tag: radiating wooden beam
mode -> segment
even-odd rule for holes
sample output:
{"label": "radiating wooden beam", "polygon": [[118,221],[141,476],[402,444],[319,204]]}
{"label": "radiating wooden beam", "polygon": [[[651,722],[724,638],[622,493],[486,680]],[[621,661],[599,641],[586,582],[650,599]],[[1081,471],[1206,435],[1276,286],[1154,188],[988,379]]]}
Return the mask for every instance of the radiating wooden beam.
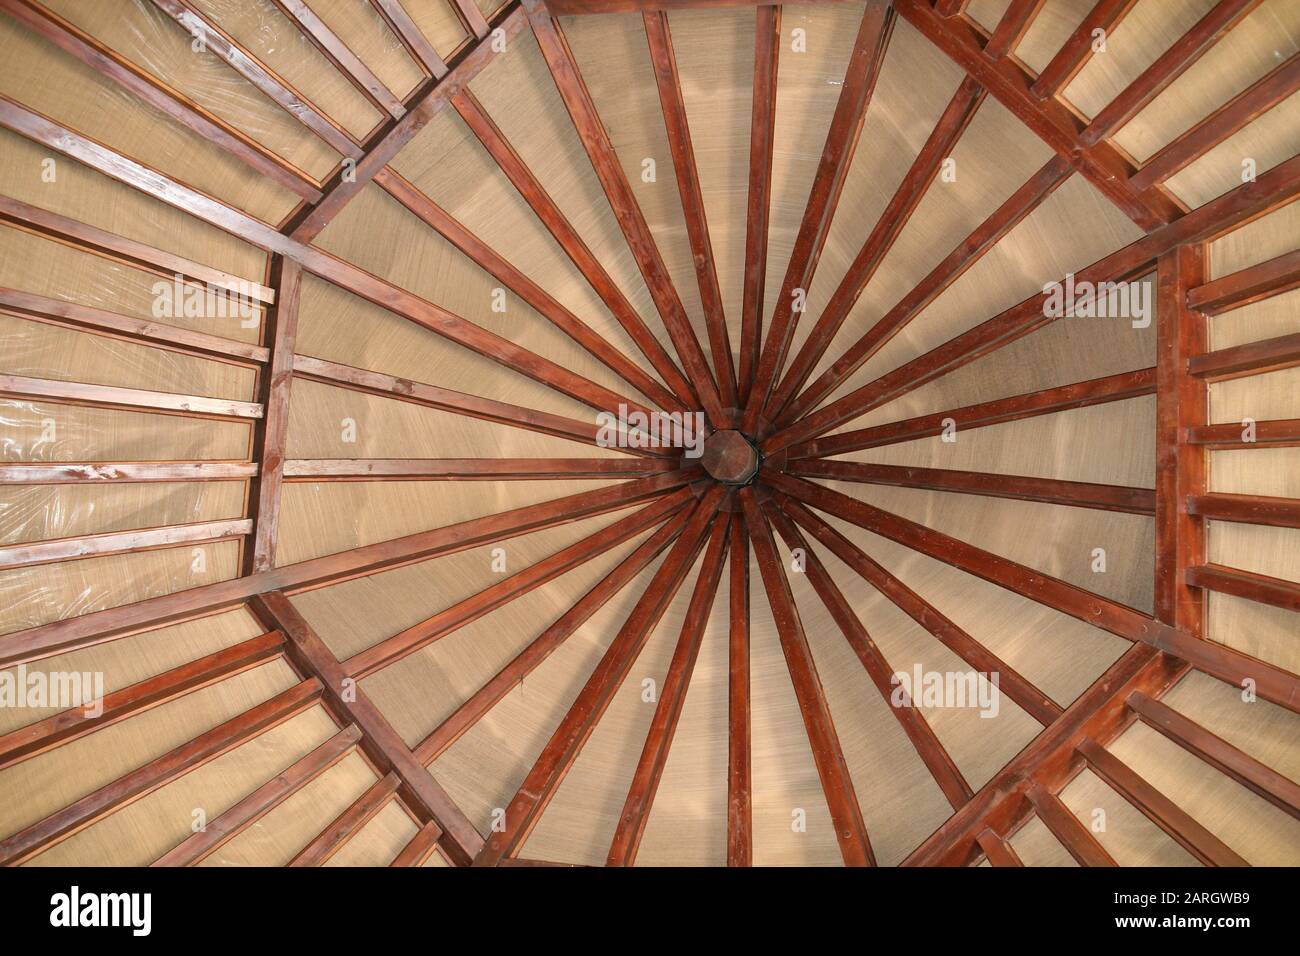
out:
{"label": "radiating wooden beam", "polygon": [[1105,35],[1111,34],[1136,4],[1137,0],[1096,0],[1095,4],[1032,84],[1030,90],[1034,97],[1041,99],[1052,97],[1064,89],[1084,67],[1093,55],[1097,29]]}
{"label": "radiating wooden beam", "polygon": [[697,480],[700,470],[691,469],[626,482],[372,544],[230,580],[192,588],[11,633],[0,644],[0,668],[36,660],[167,625],[209,616],[266,592],[287,589],[295,593],[399,567],[587,517],[618,510]]}
{"label": "radiating wooden beam", "polygon": [[665,520],[694,500],[691,489],[681,489],[655,500],[627,517],[618,520],[514,574],[379,642],[343,661],[343,668],[351,677],[360,680],[421,649],[631,539],[655,524]]}
{"label": "radiating wooden beam", "polygon": [[559,24],[539,5],[529,0],[528,11],[529,21],[553,80],[583,145],[676,350],[687,377],[714,427],[729,420],[723,413],[718,392],[703,352],[640,207],[631,188]]}
{"label": "radiating wooden beam", "polygon": [[747,526],[803,720],[808,741],[845,866],[875,866],[876,862],[856,794],[813,657],[770,526],[755,498],[752,488],[744,488],[741,492]]}
{"label": "radiating wooden beam", "polygon": [[698,401],[692,388],[659,341],[565,215],[468,88],[464,88],[450,99],[453,106],[538,218],[679,401],[691,408],[697,407]]}
{"label": "radiating wooden beam", "polygon": [[[681,411],[682,407],[675,396],[524,273],[485,243],[401,175],[387,166],[375,175],[374,181],[410,212],[436,231],[477,266],[495,278],[532,309],[660,407],[668,411]],[[632,410],[648,414],[649,410],[634,402]]]}
{"label": "radiating wooden beam", "polygon": [[269,632],[218,651],[105,695],[91,711],[81,706],[65,710],[0,736],[0,771],[23,761],[213,684],[262,665],[280,655],[284,639],[278,632]]}
{"label": "radiating wooden beam", "polygon": [[233,750],[316,705],[322,693],[320,681],[307,679],[167,752],[67,806],[0,841],[0,865],[13,866],[26,862],[54,845],[97,822],[122,807],[142,798],[178,778]]}
{"label": "radiating wooden beam", "polygon": [[388,25],[417,64],[436,79],[444,77],[448,71],[447,65],[405,9],[401,0],[370,0],[371,4]]}
{"label": "radiating wooden beam", "polygon": [[962,13],[968,1],[969,0],[935,0],[934,4],[935,12],[942,17],[951,17],[956,16]]}
{"label": "radiating wooden beam", "polygon": [[1115,132],[1140,112],[1215,45],[1222,37],[1255,9],[1262,0],[1220,0],[1192,28],[1169,47],[1090,121],[1079,136],[1084,146],[1092,146]]}
{"label": "radiating wooden beam", "polygon": [[1296,819],[1300,819],[1300,785],[1225,741],[1164,703],[1138,691],[1127,696],[1126,704],[1143,722],[1186,750]]}
{"label": "radiating wooden beam", "polygon": [[248,462],[220,461],[177,461],[173,462],[14,462],[0,463],[0,485],[29,484],[82,484],[148,482],[172,482],[246,480],[257,473],[257,464]]}
{"label": "radiating wooden beam", "polygon": [[415,748],[416,757],[425,765],[432,763],[494,706],[515,688],[567,638],[642,571],[680,535],[689,516],[689,511],[681,511],[663,525],[553,623],[544,630],[490,680],[463,703]]}
{"label": "radiating wooden beam", "polygon": [[319,201],[322,194],[318,184],[313,178],[229,123],[83,31],[75,25],[34,0],[0,0],[0,7],[13,19],[70,55],[104,78],[205,140],[218,150],[234,157],[254,172],[265,177],[309,202]]}
{"label": "radiating wooden beam", "polygon": [[1162,629],[1159,622],[1135,610],[910,520],[806,480],[765,471],[762,476],[772,487],[805,503],[982,579],[1129,640],[1152,640]]}
{"label": "radiating wooden beam", "polygon": [[190,0],[151,0],[157,8],[172,18],[194,39],[200,42],[205,49],[223,60],[261,92],[343,156],[358,159],[362,154],[362,149],[349,133],[300,92],[194,6]]}
{"label": "radiating wooden beam", "polygon": [[1022,394],[857,430],[836,433],[792,446],[788,449],[788,459],[826,457],[941,435],[950,419],[960,432],[1074,409],[1150,395],[1155,393],[1155,368],[1147,368]]}
{"label": "radiating wooden beam", "polygon": [[252,531],[252,522],[247,519],[228,519],[117,532],[108,532],[21,543],[0,547],[0,570],[10,570],[44,564],[163,549],[190,544],[208,544],[240,538]]}
{"label": "radiating wooden beam", "polygon": [[326,703],[341,724],[354,723],[362,732],[361,748],[385,774],[395,774],[399,781],[398,792],[423,822],[434,821],[444,832],[444,846],[457,862],[464,865],[478,852],[482,838],[466,816],[418,761],[380,710],[348,675],[334,655],[282,592],[276,591],[256,596],[250,603],[250,610],[265,623],[277,627],[286,637],[286,654],[300,672],[315,677],[323,689]]}
{"label": "radiating wooden beam", "polygon": [[145,244],[5,196],[0,195],[0,222],[30,233],[88,253],[169,279],[179,275],[184,282],[202,285],[239,297],[246,297],[250,303],[258,307],[274,303],[274,290],[262,285]]}
{"label": "radiating wooden beam", "polygon": [[1206,247],[1201,244],[1178,247],[1159,258],[1156,295],[1157,381],[1156,422],[1156,489],[1155,616],[1164,622],[1187,630],[1195,637],[1204,635],[1205,595],[1187,585],[1184,574],[1187,567],[1203,563],[1206,549],[1205,520],[1186,511],[1185,500],[1206,491],[1207,467],[1205,449],[1186,444],[1184,437],[1192,429],[1205,424],[1208,408],[1207,383],[1187,373],[1189,360],[1205,351],[1208,334],[1205,317],[1186,306],[1188,290],[1203,282],[1206,266]]}
{"label": "radiating wooden beam", "polygon": [[1296,250],[1192,288],[1188,292],[1187,304],[1191,308],[1209,315],[1214,315],[1250,304],[1300,287],[1300,250]]}
{"label": "radiating wooden beam", "polygon": [[1094,740],[1088,738],[1081,742],[1078,748],[1092,770],[1132,805],[1202,863],[1208,866],[1248,866],[1248,862],[1135,772]]}
{"label": "radiating wooden beam", "polygon": [[1002,16],[984,46],[984,55],[996,59],[1013,53],[1030,28],[1046,0],[1010,0]]}
{"label": "radiating wooden beam", "polygon": [[781,6],[758,6],[755,15],[754,69],[749,147],[745,255],[742,296],[738,375],[738,394],[741,402],[748,403],[762,348],[762,330],[768,250],[779,58],[781,43]]}
{"label": "radiating wooden beam", "polygon": [[1300,89],[1300,52],[1295,54],[1163,147],[1142,165],[1130,180],[1130,186],[1139,190],[1166,181]]}
{"label": "radiating wooden beam", "polygon": [[419,829],[414,837],[402,848],[389,865],[393,867],[416,867],[423,866],[426,860],[435,852],[441,834],[435,823],[427,823]]}
{"label": "radiating wooden beam", "polygon": [[1253,375],[1257,375],[1292,367],[1300,363],[1300,332],[1226,348],[1193,356],[1189,359],[1188,371],[1191,375],[1211,381],[1219,381]]}
{"label": "radiating wooden beam", "polygon": [[[742,7],[757,6],[761,9],[769,4],[771,0],[537,0],[538,6],[543,6],[553,17],[651,11],[668,11],[720,7]],[[824,2],[828,0],[785,0],[785,5],[797,5],[809,3]],[[829,2],[841,2],[841,0],[829,0]]]}
{"label": "radiating wooden beam", "polygon": [[1023,867],[1023,863],[1009,844],[990,829],[986,828],[977,835],[976,839],[991,865],[995,867]]}
{"label": "radiating wooden beam", "polygon": [[302,270],[298,263],[279,256],[273,258],[270,269],[271,283],[277,290],[277,302],[267,316],[266,341],[270,344],[271,356],[269,366],[260,372],[258,384],[258,400],[265,410],[262,422],[254,431],[252,457],[259,465],[258,474],[251,484],[249,496],[249,513],[254,522],[255,533],[251,548],[245,549],[242,562],[245,573],[267,570],[275,564],[276,544],[278,538],[285,456],[288,439],[290,395],[294,372],[294,357],[301,299]]}
{"label": "radiating wooden beam", "polygon": [[943,19],[923,0],[894,0],[899,13],[946,54],[1060,156],[1069,160],[1076,169],[1141,227],[1148,230],[1179,218],[1185,209],[1159,187],[1137,192],[1127,182],[1136,170],[1132,162],[1105,141],[1089,147],[1081,138],[1084,123],[1067,106],[1052,98],[1041,99],[1030,91],[1035,79],[1014,57],[991,58],[984,53],[985,38],[977,24],[963,17]]}
{"label": "radiating wooden beam", "polygon": [[460,18],[470,32],[475,36],[481,38],[488,34],[490,27],[474,0],[453,0],[454,6]]}
{"label": "radiating wooden beam", "polygon": [[964,239],[907,294],[851,346],[820,376],[794,399],[778,420],[782,424],[787,424],[818,405],[850,377],[1003,238],[1046,200],[1073,172],[1069,162],[1056,155],[1007,199]]}
{"label": "radiating wooden beam", "polygon": [[1155,515],[1155,493],[1150,489],[1051,479],[956,470],[885,465],[824,459],[801,459],[789,464],[788,473],[806,477],[875,484],[996,497],[1142,515]]}
{"label": "radiating wooden beam", "polygon": [[[1159,649],[1240,690],[1250,688],[1255,695],[1296,713],[1300,713],[1300,676],[1222,644],[1196,637],[1182,629],[1162,627],[1150,642]],[[1188,569],[1188,585],[1217,590],[1293,610],[1300,610],[1300,584],[1220,567],[1215,564]]]}
{"label": "radiating wooden beam", "polygon": [[[429,81],[412,96],[407,107],[398,104],[398,112],[388,111],[395,119],[380,126],[378,132],[366,143],[364,154],[355,164],[341,166],[325,185],[323,198],[315,204],[301,208],[284,223],[284,231],[301,242],[311,242],[365,186],[436,116],[445,108],[450,99],[468,85],[497,55],[497,45],[490,38],[484,38],[468,45],[453,61],[446,75]],[[506,47],[525,25],[522,9],[512,1],[496,21]],[[273,0],[278,3],[290,2],[301,3],[301,0]]]}
{"label": "radiating wooden beam", "polygon": [[260,820],[350,754],[362,735],[355,725],[349,725],[302,757],[276,776],[220,814],[216,819],[207,822],[202,830],[196,832],[152,863],[153,867],[195,866]]}
{"label": "radiating wooden beam", "polygon": [[695,270],[720,400],[724,407],[733,408],[738,406],[736,378],[722,297],[712,250],[702,187],[696,165],[689,124],[674,52],[667,12],[648,11],[643,14],[643,23],[660,102]]}
{"label": "radiating wooden beam", "polygon": [[920,711],[903,689],[902,704],[896,704],[892,698],[899,689],[892,680],[893,674],[886,659],[867,632],[860,619],[832,577],[788,515],[776,505],[764,509],[789,549],[801,549],[805,557],[808,578],[888,707],[896,718],[919,756],[954,809],[961,807],[974,795],[972,790]]}
{"label": "radiating wooden beam", "polygon": [[361,94],[379,109],[399,119],[407,112],[403,103],[312,9],[305,0],[271,0],[279,9]]}
{"label": "radiating wooden beam", "polygon": [[1037,816],[1068,852],[1082,867],[1113,867],[1118,865],[1096,838],[1061,800],[1038,784],[1032,784],[1026,794]]}
{"label": "radiating wooden beam", "polygon": [[1203,564],[1187,568],[1185,573],[1187,584],[1191,587],[1210,590],[1293,611],[1300,612],[1300,583],[1284,579],[1214,564]]}
{"label": "radiating wooden beam", "polygon": [[728,550],[730,521],[719,518],[714,521],[707,546],[677,643],[659,692],[659,698],[607,856],[607,866],[630,866],[634,864],[639,847],[664,770],[723,572]]}
{"label": "radiating wooden beam", "polygon": [[999,693],[1004,693],[1011,701],[1044,726],[1050,725],[1061,716],[1061,708],[1049,697],[877,562],[798,501],[781,494],[777,499],[782,509],[840,559],[936,639],[990,681],[996,680]]}
{"label": "radiating wooden beam", "polygon": [[1185,505],[1187,513],[1200,518],[1281,527],[1300,528],[1300,499],[1247,495],[1214,493],[1187,497]]}
{"label": "radiating wooden beam", "polygon": [[[762,450],[769,455],[788,446],[822,434],[1057,320],[1046,308],[1048,292],[1038,293],[894,370],[815,411],[763,441]],[[1077,272],[1074,284],[1127,281],[1142,277],[1159,257],[1179,245],[1210,240],[1238,225],[1271,211],[1300,195],[1300,155],[1278,164],[1250,183],[1245,183]]]}
{"label": "radiating wooden beam", "polygon": [[[673,470],[677,465],[668,459],[636,458],[488,458],[484,459],[290,459],[285,463],[285,480],[301,482],[366,481],[380,480],[465,481],[609,479],[657,474]],[[4,466],[0,465],[0,484],[4,483]]]}
{"label": "radiating wooden beam", "polygon": [[732,867],[752,866],[752,741],[751,724],[749,544],[742,514],[736,513],[732,517],[729,565],[728,696],[727,848],[727,866]]}
{"label": "radiating wooden beam", "polygon": [[749,435],[759,432],[759,423],[770,407],[771,390],[781,375],[801,310],[796,311],[795,302],[806,299],[848,175],[868,107],[883,64],[895,21],[894,6],[890,3],[874,2],[867,4],[853,46],[791,255],[772,315],[741,426]]}
{"label": "radiating wooden beam", "polygon": [[102,409],[139,410],[186,417],[230,421],[246,421],[263,417],[262,404],[202,396],[185,395],[132,388],[0,374],[0,395],[38,402],[43,401]]}
{"label": "radiating wooden beam", "polygon": [[934,181],[944,160],[948,157],[985,99],[985,91],[973,80],[967,76],[961,83],[838,286],[826,304],[809,335],[792,361],[771,400],[771,408],[782,410],[804,385],[828,349],[853,307]]}
{"label": "radiating wooden beam", "polygon": [[[120,314],[93,307],[6,287],[0,287],[0,312],[43,323],[210,360],[216,360],[246,367],[254,367],[269,360],[269,350],[262,346],[167,324]],[[233,316],[228,321],[237,321]]]}
{"label": "radiating wooden beam", "polygon": [[509,803],[504,818],[504,830],[492,832],[474,862],[474,866],[494,866],[504,857],[514,855],[526,840],[650,636],[653,629],[679,589],[703,545],[710,525],[728,489],[716,484],[708,490],[695,507],[681,535],[575,699]]}
{"label": "radiating wooden beam", "polygon": [[1185,439],[1188,444],[1205,446],[1211,450],[1242,450],[1256,448],[1289,446],[1300,444],[1300,419],[1258,421],[1248,420],[1241,423],[1224,423],[1195,426],[1188,431]]}
{"label": "radiating wooden beam", "polygon": [[[295,375],[312,381],[440,410],[597,446],[601,445],[601,429],[595,421],[582,421],[424,383],[297,354],[294,358]],[[619,447],[618,451],[641,457],[676,457],[678,452],[671,449]]]}
{"label": "radiating wooden beam", "polygon": [[336,853],[372,819],[394,799],[401,784],[398,774],[390,771],[366,790],[293,857],[288,865],[292,867],[310,867],[321,866]]}

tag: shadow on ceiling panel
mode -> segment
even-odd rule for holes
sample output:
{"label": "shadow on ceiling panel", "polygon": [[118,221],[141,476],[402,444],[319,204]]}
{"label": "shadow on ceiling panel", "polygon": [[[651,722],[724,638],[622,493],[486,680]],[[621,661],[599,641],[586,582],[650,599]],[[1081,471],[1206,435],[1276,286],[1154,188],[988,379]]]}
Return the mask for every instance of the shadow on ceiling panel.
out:
{"label": "shadow on ceiling panel", "polygon": [[253,282],[264,282],[267,258],[261,250],[127,186],[111,180],[77,161],[57,159],[55,184],[42,182],[43,160],[49,158],[48,150],[8,130],[0,130],[0,152],[7,160],[0,164],[0,194],[209,265]]}
{"label": "shadow on ceiling panel", "polygon": [[385,118],[355,88],[312,44],[310,40],[268,0],[190,0],[196,10],[229,34],[287,82],[314,102],[322,111],[348,130],[355,138],[362,139]]}
{"label": "shadow on ceiling panel", "polygon": [[324,180],[340,159],[339,155],[217,56],[193,50],[190,33],[147,0],[135,0],[120,4],[87,4],[71,0],[43,0],[47,8],[66,19],[104,45],[223,120],[260,145],[288,160],[317,180]]}

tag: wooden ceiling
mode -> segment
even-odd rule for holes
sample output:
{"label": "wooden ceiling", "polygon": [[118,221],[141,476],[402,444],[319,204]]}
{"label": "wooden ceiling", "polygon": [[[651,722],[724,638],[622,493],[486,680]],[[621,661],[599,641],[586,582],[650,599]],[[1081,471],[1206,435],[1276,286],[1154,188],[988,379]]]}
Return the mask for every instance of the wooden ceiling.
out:
{"label": "wooden ceiling", "polygon": [[[1300,197],[1300,155],[1192,208],[1163,184],[1300,89],[1294,54],[1138,164],[1113,138],[1260,5],[1260,0],[1220,0],[1093,116],[1082,116],[1060,94],[1095,54],[1094,31],[1116,31],[1134,0],[1098,0],[1040,72],[1014,56],[1045,0],[1010,0],[991,32],[953,0],[869,0],[860,21],[783,277],[767,276],[783,7],[756,5],[742,299],[725,301],[673,41],[680,9],[755,5],[733,0],[522,0],[485,14],[472,0],[454,0],[466,40],[442,58],[407,11],[430,0],[369,0],[424,74],[411,93],[399,97],[304,0],[273,1],[382,119],[357,137],[188,0],[152,0],[153,5],[339,155],[326,177],[309,173],[36,0],[0,0],[3,14],[297,198],[295,208],[272,224],[3,95],[2,127],[265,251],[267,278],[251,290],[225,271],[18,200],[0,196],[3,224],[149,273],[241,292],[265,314],[259,342],[245,342],[12,289],[0,289],[0,309],[13,316],[253,370],[257,379],[252,402],[0,373],[3,395],[101,409],[131,409],[252,423],[251,454],[243,461],[3,462],[4,486],[95,482],[248,481],[243,517],[0,547],[4,569],[201,542],[241,541],[239,576],[21,629],[0,638],[0,665],[11,668],[245,606],[266,632],[111,693],[100,716],[60,713],[0,736],[0,770],[278,657],[297,675],[294,686],[2,839],[0,863],[19,864],[317,704],[337,723],[336,734],[159,858],[167,866],[201,862],[350,753],[360,752],[378,780],[293,859],[300,864],[324,862],[392,800],[417,827],[394,864],[529,865],[521,851],[665,612],[698,563],[689,603],[606,857],[608,865],[634,864],[682,712],[708,619],[726,578],[728,629],[726,863],[753,863],[750,652],[751,606],[769,606],[844,865],[876,865],[875,854],[780,543],[803,552],[808,583],[882,697],[890,699],[892,670],[844,589],[847,567],[1042,725],[1033,741],[982,786],[972,786],[918,707],[889,708],[953,814],[903,860],[910,865],[1021,864],[1009,838],[1035,818],[1083,865],[1114,865],[1114,858],[1059,796],[1085,766],[1202,864],[1243,865],[1244,858],[1107,748],[1139,720],[1298,820],[1298,784],[1160,701],[1192,669],[1296,713],[1300,677],[1207,633],[1206,596],[1213,591],[1300,612],[1300,583],[1210,562],[1205,539],[1209,520],[1300,528],[1300,500],[1210,491],[1207,450],[1300,444],[1300,420],[1259,420],[1253,438],[1208,418],[1207,384],[1300,364],[1300,332],[1211,350],[1206,320],[1300,286],[1300,249],[1215,278],[1206,265],[1208,245]],[[894,338],[1075,174],[1083,178],[1140,230],[1140,236],[1076,272],[1075,282],[1122,282],[1156,272],[1156,363],[1150,367],[856,428],[862,417],[1053,323],[1041,291],[861,385],[844,388]],[[710,431],[741,431],[764,456],[756,480],[738,487],[715,481],[677,448],[648,448],[600,458],[301,459],[287,453],[294,382],[321,383],[596,446],[596,410],[704,412]],[[926,489],[1146,516],[1154,521],[1155,606],[1151,615],[830,487],[826,481]],[[940,435],[950,418],[969,430],[1154,394],[1157,412],[1155,489],[1029,476],[869,463],[834,456]],[[326,250],[316,239],[371,183],[427,225],[629,387],[609,387]],[[852,525],[1123,639],[1130,647],[1075,700],[1060,704],[825,520]],[[586,478],[624,481],[310,559],[277,564],[283,494],[289,482],[395,479],[501,481]],[[506,804],[500,828],[470,817],[426,769],[587,620],[665,554]],[[693,323],[558,18],[640,13],[684,221],[705,335]],[[966,74],[820,311],[808,316],[798,304],[815,280],[896,23],[906,21]],[[393,167],[398,154],[448,107],[462,120],[637,350],[622,351]],[[1050,149],[1050,157],[864,332],[848,343],[836,337],[986,99],[997,103]],[[351,657],[336,655],[289,598],[297,594],[636,506],[603,528]],[[357,683],[618,545],[642,542],[414,747]],[[526,31],[535,41],[658,315],[641,315],[469,85]],[[304,354],[296,347],[304,283],[314,276],[593,411],[581,419],[441,386],[435,370],[421,383]]]}

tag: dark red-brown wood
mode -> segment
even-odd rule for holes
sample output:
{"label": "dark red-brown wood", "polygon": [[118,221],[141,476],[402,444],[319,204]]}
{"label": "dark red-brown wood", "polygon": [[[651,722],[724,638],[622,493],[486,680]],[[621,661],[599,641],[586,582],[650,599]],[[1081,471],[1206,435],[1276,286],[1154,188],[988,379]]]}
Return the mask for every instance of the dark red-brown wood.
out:
{"label": "dark red-brown wood", "polygon": [[1260,496],[1215,493],[1189,496],[1184,503],[1188,514],[1199,518],[1294,528],[1300,527],[1300,500],[1295,499]]}
{"label": "dark red-brown wood", "polygon": [[1026,795],[1038,817],[1053,835],[1080,865],[1090,867],[1113,867],[1118,865],[1096,838],[1058,797],[1050,793],[1040,785],[1035,783],[1029,787]]}
{"label": "dark red-brown wood", "polygon": [[[664,458],[492,458],[488,459],[290,459],[285,464],[285,481],[312,482],[395,480],[447,481],[556,480],[640,477],[674,470],[676,463]],[[4,481],[4,466],[0,466],[0,484]]]}
{"label": "dark red-brown wood", "polygon": [[369,788],[332,821],[315,837],[295,855],[288,865],[292,867],[308,867],[321,866],[353,837],[393,799],[401,785],[401,780],[395,772],[389,772]]}
{"label": "dark red-brown wood", "polygon": [[1300,250],[1296,250],[1190,289],[1187,301],[1189,306],[1208,315],[1215,315],[1300,287]]}
{"label": "dark red-brown wood", "polygon": [[1093,56],[1094,32],[1101,29],[1105,34],[1110,34],[1136,4],[1137,0],[1098,0],[1032,84],[1031,93],[1039,99],[1051,97],[1065,88]]}
{"label": "dark red-brown wood", "polygon": [[749,544],[743,514],[737,513],[732,517],[729,570],[728,694],[727,847],[727,866],[732,867],[752,866],[752,769],[751,748]]}

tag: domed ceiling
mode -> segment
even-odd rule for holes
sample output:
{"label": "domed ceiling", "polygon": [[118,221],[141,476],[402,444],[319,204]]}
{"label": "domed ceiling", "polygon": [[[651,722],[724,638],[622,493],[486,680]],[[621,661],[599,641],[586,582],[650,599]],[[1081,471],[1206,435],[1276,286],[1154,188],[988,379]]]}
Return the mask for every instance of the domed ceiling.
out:
{"label": "domed ceiling", "polygon": [[1227,865],[1300,863],[1300,141],[1300,6],[1291,0],[879,0],[768,5],[718,0],[0,0],[0,862],[9,865]]}

